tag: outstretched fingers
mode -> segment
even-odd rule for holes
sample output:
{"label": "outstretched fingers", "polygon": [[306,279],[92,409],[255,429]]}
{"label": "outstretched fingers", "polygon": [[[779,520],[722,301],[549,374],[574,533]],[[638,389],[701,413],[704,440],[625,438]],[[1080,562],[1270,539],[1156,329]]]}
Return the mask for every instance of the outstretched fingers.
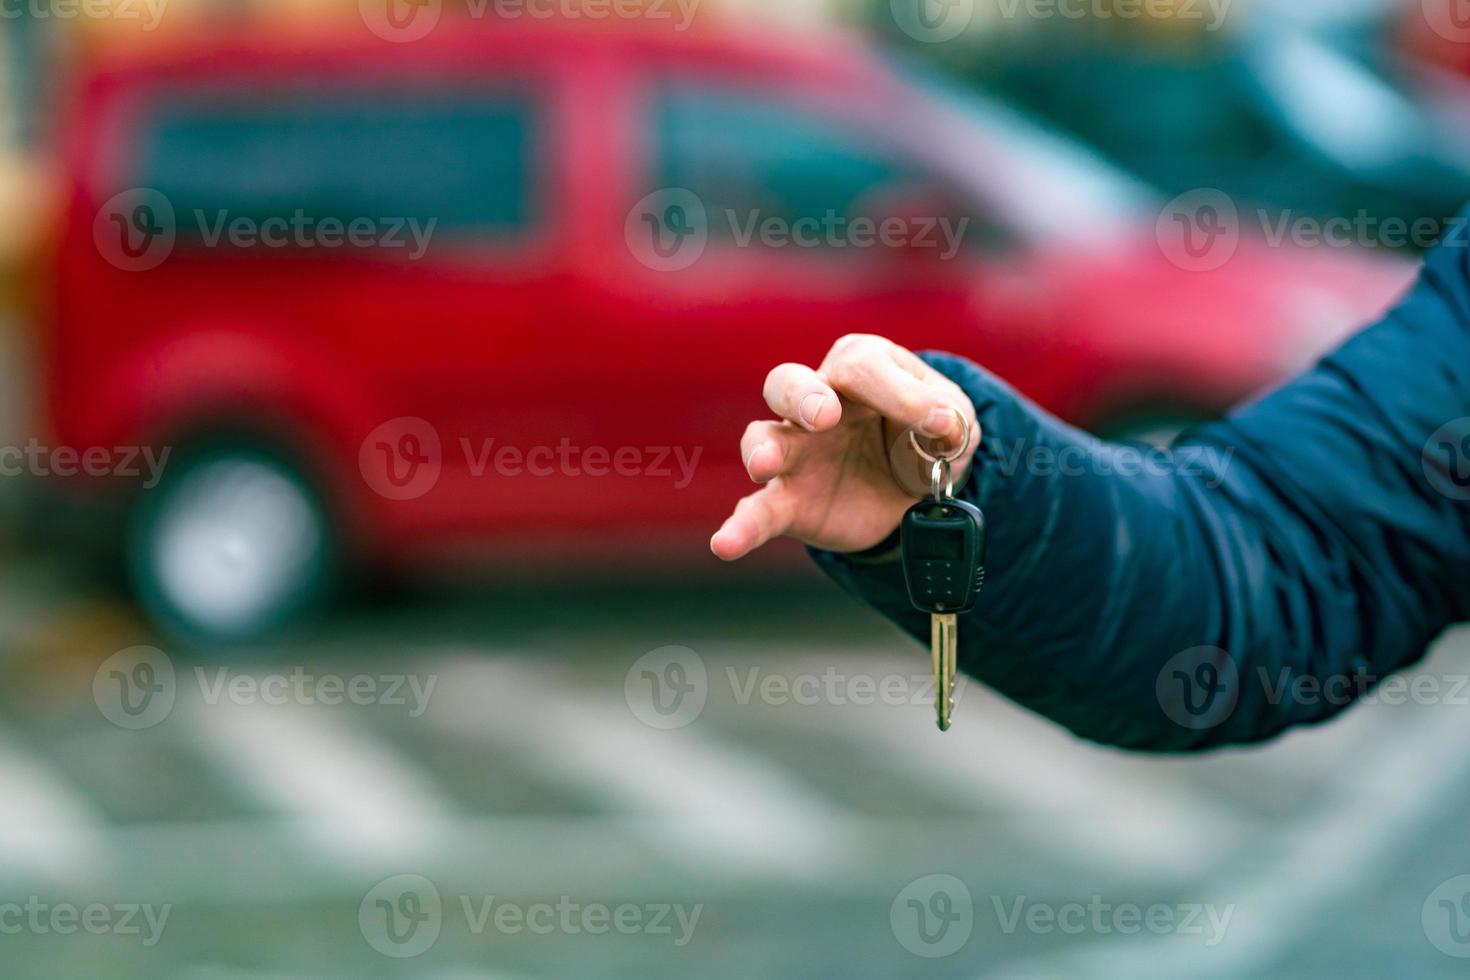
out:
{"label": "outstretched fingers", "polygon": [[839,398],[830,385],[812,368],[799,364],[787,363],[779,365],[768,374],[764,388],[764,395],[768,405],[778,416],[809,431],[815,432],[829,430],[839,422],[842,413]]}
{"label": "outstretched fingers", "polygon": [[752,480],[758,483],[766,483],[778,476],[791,472],[796,467],[808,436],[788,423],[765,421],[757,421],[749,424],[741,440],[741,457]]}
{"label": "outstretched fingers", "polygon": [[784,534],[791,526],[796,514],[795,502],[788,490],[779,483],[773,483],[739,501],[731,515],[711,539],[711,549],[716,556],[726,561],[733,561],[743,557],[775,538]]}

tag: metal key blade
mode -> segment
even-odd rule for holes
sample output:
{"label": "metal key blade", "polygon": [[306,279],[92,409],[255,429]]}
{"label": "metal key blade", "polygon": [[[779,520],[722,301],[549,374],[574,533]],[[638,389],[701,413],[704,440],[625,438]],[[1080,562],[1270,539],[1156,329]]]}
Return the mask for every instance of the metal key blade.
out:
{"label": "metal key blade", "polygon": [[949,731],[954,705],[953,697],[956,674],[957,648],[957,614],[931,614],[931,642],[933,665],[936,684],[936,716],[937,726],[941,732]]}

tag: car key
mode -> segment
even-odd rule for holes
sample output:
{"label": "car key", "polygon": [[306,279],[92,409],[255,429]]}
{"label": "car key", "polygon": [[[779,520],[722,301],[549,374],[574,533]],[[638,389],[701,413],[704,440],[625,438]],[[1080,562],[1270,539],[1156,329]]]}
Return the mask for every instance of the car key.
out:
{"label": "car key", "polygon": [[975,505],[954,498],[949,466],[951,459],[962,455],[970,439],[966,421],[965,443],[956,457],[944,458],[929,456],[911,435],[913,445],[923,458],[933,461],[932,496],[912,506],[903,517],[900,534],[900,552],[905,581],[913,606],[931,615],[931,648],[936,687],[936,721],[941,732],[949,729],[954,708],[953,697],[957,666],[957,615],[972,609],[984,579],[986,528],[983,512]]}

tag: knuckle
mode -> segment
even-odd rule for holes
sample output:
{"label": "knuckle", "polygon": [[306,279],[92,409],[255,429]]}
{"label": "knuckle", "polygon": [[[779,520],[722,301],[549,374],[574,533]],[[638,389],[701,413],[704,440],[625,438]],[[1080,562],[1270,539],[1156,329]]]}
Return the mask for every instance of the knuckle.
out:
{"label": "knuckle", "polygon": [[798,366],[792,363],[782,363],[771,369],[766,377],[763,388],[763,394],[767,401],[772,403],[780,399],[785,393],[785,388],[789,386],[790,381],[794,376]]}
{"label": "knuckle", "polygon": [[859,358],[867,354],[872,353],[875,348],[878,338],[871,334],[861,333],[852,333],[843,336],[836,341],[831,352],[839,358]]}
{"label": "knuckle", "polygon": [[834,348],[834,353],[828,362],[827,375],[840,386],[851,386],[872,375],[873,361],[860,340],[839,348]]}

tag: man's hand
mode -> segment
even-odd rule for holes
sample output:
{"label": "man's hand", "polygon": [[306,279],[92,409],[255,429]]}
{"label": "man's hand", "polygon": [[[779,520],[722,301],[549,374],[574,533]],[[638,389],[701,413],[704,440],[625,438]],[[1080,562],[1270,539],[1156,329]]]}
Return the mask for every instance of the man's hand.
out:
{"label": "man's hand", "polygon": [[741,501],[710,542],[715,555],[732,562],[782,534],[822,549],[843,552],[863,551],[880,543],[896,529],[908,507],[928,492],[931,467],[913,451],[908,434],[917,431],[931,453],[949,455],[960,448],[964,430],[955,412],[963,412],[973,435],[964,455],[950,464],[957,483],[966,473],[980,438],[973,405],[961,389],[912,353],[881,337],[850,334],[837,342],[817,370],[798,364],[779,364],[767,377],[763,394],[769,406],[783,421],[752,421],[741,442],[741,456],[752,479],[765,487]]}

